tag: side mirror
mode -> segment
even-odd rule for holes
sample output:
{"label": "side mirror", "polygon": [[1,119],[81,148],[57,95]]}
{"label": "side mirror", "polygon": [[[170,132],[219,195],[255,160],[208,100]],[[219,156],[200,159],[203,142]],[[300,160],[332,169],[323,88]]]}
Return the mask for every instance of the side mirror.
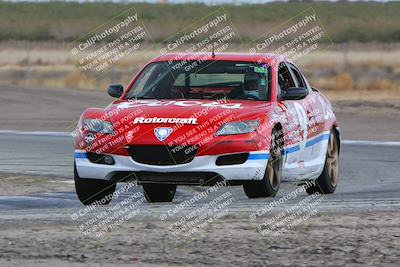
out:
{"label": "side mirror", "polygon": [[123,86],[119,84],[111,84],[113,85],[109,85],[108,90],[108,94],[113,97],[118,98],[120,98],[123,93]]}
{"label": "side mirror", "polygon": [[280,96],[280,100],[297,100],[304,99],[308,94],[308,89],[306,88],[294,87],[290,87],[292,88],[288,88],[288,90],[284,91],[282,91],[282,93]]}

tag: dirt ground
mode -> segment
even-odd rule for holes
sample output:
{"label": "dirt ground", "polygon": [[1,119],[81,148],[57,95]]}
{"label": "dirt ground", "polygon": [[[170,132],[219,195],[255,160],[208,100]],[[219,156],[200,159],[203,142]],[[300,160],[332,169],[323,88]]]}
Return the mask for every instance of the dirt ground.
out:
{"label": "dirt ground", "polygon": [[[23,195],[40,193],[61,192],[75,191],[73,180],[61,179],[57,177],[50,177],[42,176],[27,175],[8,173],[0,173],[1,184],[0,191],[0,196],[16,196]],[[12,190],[9,189],[12,188]]]}
{"label": "dirt ground", "polygon": [[[104,107],[113,100],[106,94],[106,84],[103,91],[64,89],[57,89],[24,87],[9,85],[0,85],[0,90],[2,94],[0,98],[0,130],[48,131],[59,131],[68,132],[73,131],[82,112],[88,107]],[[367,91],[351,92],[341,91],[329,92],[325,93],[333,103],[335,112],[339,121],[344,139],[365,140],[399,140],[400,132],[400,94],[394,91],[384,92]]]}
{"label": "dirt ground", "polygon": [[346,266],[398,266],[400,255],[398,248],[400,244],[400,216],[398,212],[378,212],[380,213],[346,214],[339,216],[332,214],[315,216],[305,223],[279,237],[262,237],[246,219],[226,219],[212,224],[204,235],[198,235],[192,240],[179,247],[176,246],[176,242],[167,229],[167,222],[130,221],[117,230],[109,233],[101,239],[88,239],[70,221],[60,222],[9,221],[0,223],[0,266],[109,266],[113,264],[120,266],[184,266],[188,265],[203,266]]}

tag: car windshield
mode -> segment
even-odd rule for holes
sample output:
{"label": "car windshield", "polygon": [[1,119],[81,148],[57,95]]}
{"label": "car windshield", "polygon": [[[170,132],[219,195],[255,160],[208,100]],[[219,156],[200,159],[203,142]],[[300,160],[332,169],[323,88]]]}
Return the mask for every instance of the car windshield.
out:
{"label": "car windshield", "polygon": [[223,98],[230,99],[267,100],[269,88],[268,84],[268,68],[251,62],[219,61],[174,61],[170,62],[157,62],[149,64],[140,74],[132,86],[127,94],[126,99],[136,98],[155,99],[219,99]]}

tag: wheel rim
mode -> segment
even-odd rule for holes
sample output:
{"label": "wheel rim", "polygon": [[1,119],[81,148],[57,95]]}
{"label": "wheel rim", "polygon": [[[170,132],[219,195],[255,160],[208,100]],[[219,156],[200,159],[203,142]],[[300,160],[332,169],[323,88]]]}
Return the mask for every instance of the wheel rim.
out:
{"label": "wheel rim", "polygon": [[273,139],[271,143],[272,147],[270,151],[270,159],[268,160],[267,169],[268,178],[271,186],[275,191],[278,187],[279,189],[280,182],[281,162],[281,153],[279,148],[274,150],[275,144],[276,146],[275,141],[273,136]]}
{"label": "wheel rim", "polygon": [[330,179],[332,186],[336,187],[338,178],[338,146],[336,140],[335,134],[331,132],[328,144],[327,161],[328,166],[328,171],[330,178]]}

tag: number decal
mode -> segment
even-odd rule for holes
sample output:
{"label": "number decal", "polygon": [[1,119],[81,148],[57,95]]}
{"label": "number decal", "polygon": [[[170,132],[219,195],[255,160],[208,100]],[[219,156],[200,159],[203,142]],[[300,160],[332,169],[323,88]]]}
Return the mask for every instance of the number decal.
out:
{"label": "number decal", "polygon": [[296,102],[292,104],[294,105],[294,107],[297,117],[300,129],[302,132],[302,139],[300,142],[301,149],[305,150],[305,147],[307,139],[307,115],[305,110],[303,106],[300,104]]}

